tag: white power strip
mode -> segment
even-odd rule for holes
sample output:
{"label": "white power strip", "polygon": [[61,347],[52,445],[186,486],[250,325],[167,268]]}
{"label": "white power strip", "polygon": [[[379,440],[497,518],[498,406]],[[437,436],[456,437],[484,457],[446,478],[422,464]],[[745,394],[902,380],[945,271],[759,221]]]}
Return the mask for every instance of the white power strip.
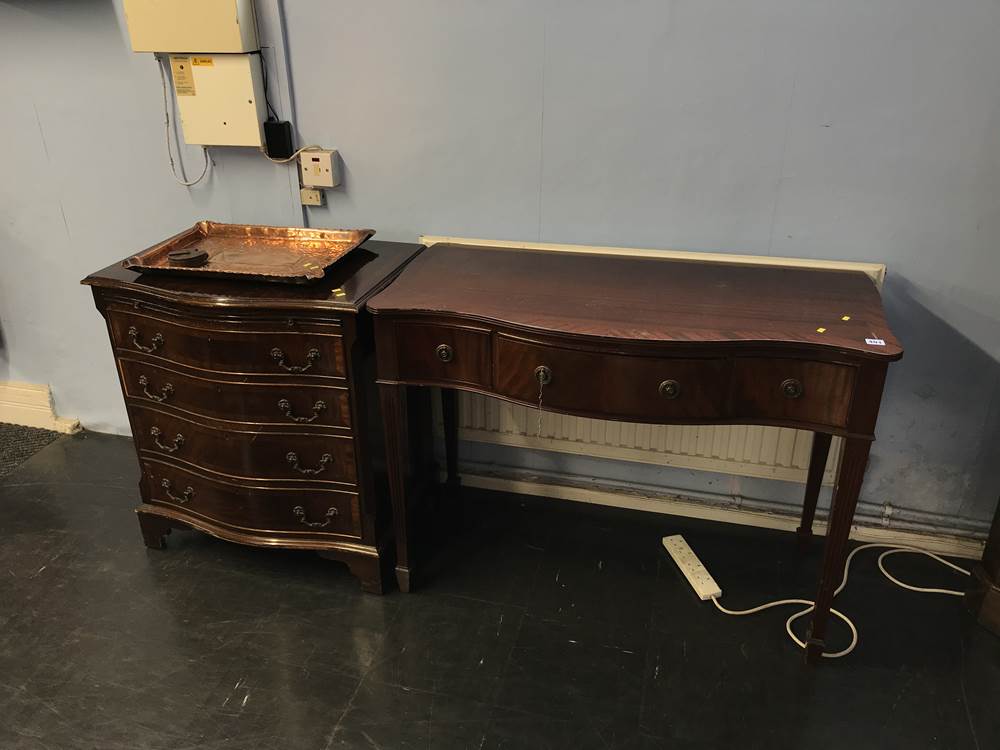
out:
{"label": "white power strip", "polygon": [[681,535],[674,535],[662,538],[662,544],[702,600],[715,599],[721,597],[721,589]]}

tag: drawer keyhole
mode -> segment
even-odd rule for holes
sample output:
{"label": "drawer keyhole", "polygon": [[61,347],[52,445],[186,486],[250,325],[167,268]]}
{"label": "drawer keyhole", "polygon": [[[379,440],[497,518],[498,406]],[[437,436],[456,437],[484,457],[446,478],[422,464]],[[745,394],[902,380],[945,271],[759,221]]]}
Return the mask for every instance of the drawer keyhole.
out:
{"label": "drawer keyhole", "polygon": [[676,399],[680,394],[680,386],[677,380],[668,379],[661,382],[658,388],[658,390],[661,396],[667,399]]}
{"label": "drawer keyhole", "polygon": [[436,347],[436,357],[442,362],[447,363],[452,361],[454,357],[454,352],[452,347],[447,344],[441,344]]}
{"label": "drawer keyhole", "polygon": [[789,378],[784,380],[780,386],[781,393],[787,398],[794,399],[800,398],[804,392],[803,384],[798,380],[793,378]]}
{"label": "drawer keyhole", "polygon": [[543,386],[552,383],[552,370],[548,367],[543,365],[535,368],[534,373],[535,378],[539,384]]}

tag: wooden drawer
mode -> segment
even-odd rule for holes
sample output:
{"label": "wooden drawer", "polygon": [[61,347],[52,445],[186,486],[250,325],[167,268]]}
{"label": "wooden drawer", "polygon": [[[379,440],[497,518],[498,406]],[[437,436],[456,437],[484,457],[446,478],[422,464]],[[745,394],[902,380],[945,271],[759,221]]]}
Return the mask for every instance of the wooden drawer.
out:
{"label": "wooden drawer", "polygon": [[330,482],[354,484],[357,478],[353,437],[277,432],[262,432],[258,430],[219,430],[153,409],[132,406],[131,413],[136,430],[135,439],[141,451],[232,477],[270,480]]}
{"label": "wooden drawer", "polygon": [[680,359],[604,354],[560,348],[499,336],[496,346],[497,393],[526,403],[537,403],[540,390],[535,368],[547,367],[551,373],[551,381],[543,387],[543,405],[548,408],[580,414],[594,414],[609,418],[655,422],[691,419],[717,419],[723,417],[728,388],[729,364],[725,359]]}
{"label": "wooden drawer", "polygon": [[120,358],[119,365],[126,395],[149,403],[226,421],[264,425],[328,427],[350,427],[349,391],[344,387],[328,385],[291,385],[279,383],[246,383],[189,375],[144,362]]}
{"label": "wooden drawer", "polygon": [[741,419],[792,420],[810,424],[847,427],[856,373],[856,366],[791,359],[749,358],[737,358],[734,363],[732,406],[734,417]]}
{"label": "wooden drawer", "polygon": [[229,483],[150,459],[143,459],[143,466],[148,502],[181,510],[190,515],[246,531],[303,534],[331,534],[360,536],[361,530],[357,493],[312,487],[275,489],[247,484]]}
{"label": "wooden drawer", "polygon": [[490,332],[485,329],[434,324],[398,322],[396,326],[397,358],[399,377],[403,380],[427,382],[450,382],[474,385],[486,388],[490,387]]}
{"label": "wooden drawer", "polygon": [[139,352],[201,369],[230,373],[255,373],[271,375],[303,374],[313,376],[344,376],[346,371],[343,345],[339,325],[296,323],[291,327],[249,320],[240,323],[222,322],[154,315],[144,312],[126,311],[115,305],[108,307],[108,319],[115,346],[121,351]]}

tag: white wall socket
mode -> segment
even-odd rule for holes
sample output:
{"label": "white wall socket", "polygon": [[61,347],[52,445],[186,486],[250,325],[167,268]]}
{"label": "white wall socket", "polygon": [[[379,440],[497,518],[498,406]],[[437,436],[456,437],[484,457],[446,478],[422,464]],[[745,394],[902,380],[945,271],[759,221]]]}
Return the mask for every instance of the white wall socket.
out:
{"label": "white wall socket", "polygon": [[303,187],[300,190],[300,201],[303,206],[322,206],[324,202],[324,196],[323,191],[317,188]]}
{"label": "white wall socket", "polygon": [[299,157],[301,180],[303,186],[310,187],[331,188],[337,186],[340,182],[337,154],[337,150],[308,150],[301,153]]}

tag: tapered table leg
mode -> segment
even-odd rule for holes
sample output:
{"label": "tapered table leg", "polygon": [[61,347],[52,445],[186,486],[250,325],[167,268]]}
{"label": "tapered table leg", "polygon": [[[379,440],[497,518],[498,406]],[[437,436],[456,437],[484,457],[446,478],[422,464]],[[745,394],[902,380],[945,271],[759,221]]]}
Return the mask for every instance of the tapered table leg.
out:
{"label": "tapered table leg", "polygon": [[406,398],[407,392],[406,386],[401,385],[380,383],[379,388],[386,452],[387,469],[396,548],[396,562],[395,573],[400,590],[406,592],[410,591],[411,564],[408,544],[410,524],[407,491],[407,469],[409,461],[407,406]]}
{"label": "tapered table leg", "polygon": [[810,460],[808,470],[804,501],[800,525],[797,531],[798,542],[801,549],[807,548],[812,538],[812,527],[819,494],[828,457],[832,437],[829,433],[815,432],[814,435]]}
{"label": "tapered table leg", "polygon": [[981,562],[974,567],[966,594],[966,603],[980,624],[1000,637],[1000,507],[997,508]]}
{"label": "tapered table leg", "polygon": [[458,472],[458,416],[457,391],[449,388],[442,388],[440,392],[442,408],[447,475],[442,494],[442,499],[446,518],[452,531],[461,527],[463,518],[463,508],[460,496],[460,478]]}
{"label": "tapered table leg", "polygon": [[868,458],[871,441],[863,438],[845,438],[840,458],[827,531],[820,581],[806,647],[806,661],[817,664],[824,650],[828,623],[835,590],[842,580],[847,544]]}
{"label": "tapered table leg", "polygon": [[457,391],[450,388],[440,388],[443,421],[447,476],[447,484],[452,488],[460,483],[457,466],[458,422]]}

